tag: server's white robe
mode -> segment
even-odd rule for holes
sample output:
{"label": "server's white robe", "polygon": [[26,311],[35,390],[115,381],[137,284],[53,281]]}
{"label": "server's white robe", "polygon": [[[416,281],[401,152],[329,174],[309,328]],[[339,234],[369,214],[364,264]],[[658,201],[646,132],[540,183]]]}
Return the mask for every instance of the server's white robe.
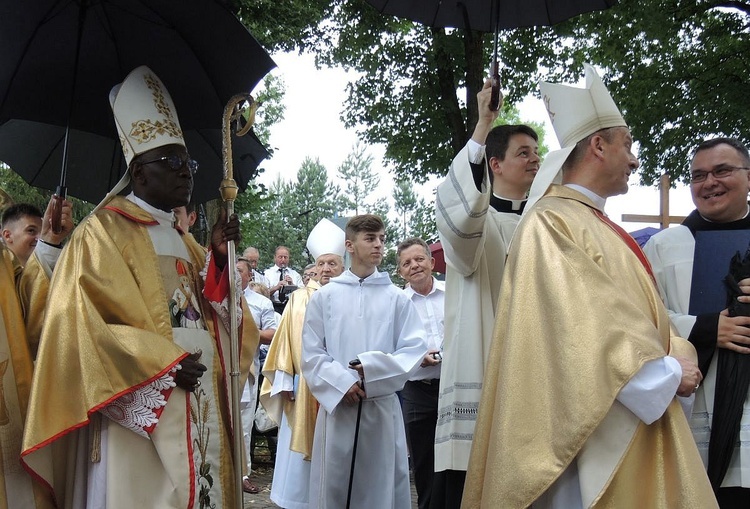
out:
{"label": "server's white robe", "polygon": [[427,351],[423,326],[416,310],[404,292],[392,284],[387,274],[378,272],[360,281],[353,273],[347,271],[313,294],[308,305],[303,330],[302,373],[320,406],[316,424],[311,467],[309,508],[342,509],[346,504],[358,406],[343,403],[342,398],[358,378],[356,372],[348,367],[348,362],[358,357],[364,370],[366,398],[363,402],[352,491],[352,507],[409,509],[411,504],[405,431],[399,400],[395,394],[416,371]]}

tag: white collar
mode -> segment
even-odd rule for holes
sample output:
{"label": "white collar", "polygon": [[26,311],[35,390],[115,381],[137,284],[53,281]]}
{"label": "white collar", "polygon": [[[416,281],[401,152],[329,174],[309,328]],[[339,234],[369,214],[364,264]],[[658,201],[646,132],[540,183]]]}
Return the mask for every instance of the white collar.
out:
{"label": "white collar", "polygon": [[175,216],[173,211],[166,212],[151,205],[135,195],[132,192],[125,198],[134,203],[154,217],[162,226],[167,226],[174,227],[175,223]]}
{"label": "white collar", "polygon": [[603,213],[606,202],[606,199],[598,195],[592,191],[580,185],[576,184],[568,183],[563,186],[576,190],[587,196]]}

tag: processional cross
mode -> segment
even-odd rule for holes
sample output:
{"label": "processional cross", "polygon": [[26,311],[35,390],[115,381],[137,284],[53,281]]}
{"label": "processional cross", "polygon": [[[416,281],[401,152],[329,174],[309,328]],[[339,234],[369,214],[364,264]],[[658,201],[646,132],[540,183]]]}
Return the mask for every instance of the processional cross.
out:
{"label": "processional cross", "polygon": [[663,174],[660,179],[659,187],[660,191],[660,211],[659,215],[622,214],[622,222],[647,222],[651,223],[655,222],[660,224],[661,229],[667,228],[671,224],[680,224],[685,218],[685,216],[673,216],[669,215],[669,201],[670,179],[669,174]]}

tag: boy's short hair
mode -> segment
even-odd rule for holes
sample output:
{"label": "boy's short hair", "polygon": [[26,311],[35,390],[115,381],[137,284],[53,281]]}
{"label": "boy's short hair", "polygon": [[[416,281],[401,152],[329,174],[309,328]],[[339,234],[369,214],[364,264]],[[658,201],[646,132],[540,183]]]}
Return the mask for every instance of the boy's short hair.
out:
{"label": "boy's short hair", "polygon": [[348,221],[345,230],[345,236],[346,240],[354,240],[357,234],[361,232],[379,232],[385,230],[385,224],[379,216],[371,214],[364,214],[362,215],[355,216]]}
{"label": "boy's short hair", "polygon": [[26,216],[36,217],[42,219],[43,215],[39,208],[31,204],[25,203],[17,203],[6,208],[2,215],[2,219],[0,222],[0,227],[5,228],[9,223],[20,219]]}

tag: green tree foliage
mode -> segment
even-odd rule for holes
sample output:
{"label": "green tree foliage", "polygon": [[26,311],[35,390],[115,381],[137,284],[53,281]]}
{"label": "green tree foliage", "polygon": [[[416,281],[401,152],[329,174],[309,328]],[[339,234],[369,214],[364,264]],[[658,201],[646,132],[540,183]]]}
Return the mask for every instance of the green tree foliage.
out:
{"label": "green tree foliage", "polygon": [[[53,193],[49,191],[33,187],[26,183],[22,178],[3,163],[0,163],[0,189],[3,189],[13,199],[15,203],[29,203],[35,205],[44,213]],[[73,204],[73,218],[76,225],[91,212],[94,206],[84,201],[73,198],[69,198]]]}
{"label": "green tree foliage", "polygon": [[616,7],[579,23],[571,23],[559,28],[558,35],[575,41],[561,56],[569,60],[577,71],[581,62],[591,61],[607,69],[610,88],[640,146],[641,174],[643,182],[651,184],[665,171],[686,182],[690,150],[703,139],[720,135],[736,136],[746,143],[750,140],[750,104],[745,98],[745,92],[750,82],[750,61],[747,56],[750,48],[750,3],[741,1],[693,0],[665,0],[655,1],[622,0]]}
{"label": "green tree foliage", "polygon": [[[640,147],[642,182],[649,184],[665,171],[684,180],[690,151],[699,140],[718,135],[736,136],[747,143],[750,130],[750,103],[743,100],[750,76],[748,59],[750,2],[730,0],[621,0],[610,10],[582,15],[556,26],[502,31],[500,39],[501,76],[507,103],[515,103],[530,93],[536,93],[539,80],[579,82],[584,61],[600,68]],[[451,158],[464,144],[476,121],[475,97],[482,84],[489,63],[490,35],[459,30],[432,29],[379,13],[361,0],[301,0],[277,3],[254,0],[242,0],[244,12],[253,12],[252,26],[261,30],[262,40],[274,49],[315,50],[320,65],[340,65],[360,73],[360,78],[349,86],[349,98],[342,114],[345,124],[359,128],[364,142],[386,144],[386,163],[398,176],[415,178],[444,173]],[[264,29],[269,24],[284,25]]]}
{"label": "green tree foliage", "polygon": [[302,268],[309,262],[305,246],[309,232],[321,218],[332,218],[337,214],[335,205],[338,197],[338,188],[329,181],[325,167],[316,159],[306,158],[299,169],[293,182],[284,182],[279,176],[269,189],[268,196],[262,199],[257,210],[252,214],[244,213],[241,220],[243,236],[243,249],[251,245],[259,249],[261,255],[260,266],[267,267],[272,264],[275,248],[282,244],[289,248],[292,267]]}
{"label": "green tree foliage", "polygon": [[402,179],[396,181],[393,191],[393,196],[395,211],[400,215],[401,225],[400,235],[403,239],[408,236],[408,219],[410,218],[417,206],[417,197],[413,190],[411,182]]}
{"label": "green tree foliage", "polygon": [[366,147],[363,143],[358,142],[339,167],[337,173],[337,177],[344,182],[344,188],[339,199],[339,207],[341,211],[350,212],[356,215],[370,207],[369,198],[372,192],[376,190],[380,182],[380,177],[374,173],[372,166],[373,157],[366,153]]}
{"label": "green tree foliage", "polygon": [[420,197],[412,214],[409,226],[409,236],[417,237],[422,239],[429,244],[439,240],[435,216],[435,212],[434,199],[428,201]]}

